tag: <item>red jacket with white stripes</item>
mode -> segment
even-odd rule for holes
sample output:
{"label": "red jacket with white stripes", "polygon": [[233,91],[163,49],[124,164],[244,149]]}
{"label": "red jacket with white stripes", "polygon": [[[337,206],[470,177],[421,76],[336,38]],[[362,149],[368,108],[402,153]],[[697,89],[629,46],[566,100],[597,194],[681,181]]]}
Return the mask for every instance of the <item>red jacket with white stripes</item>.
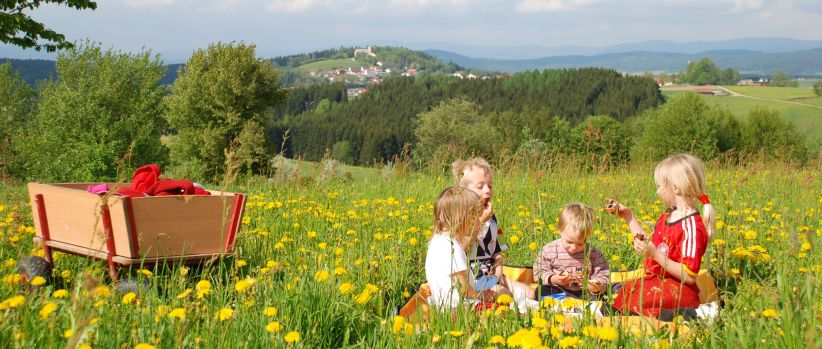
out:
{"label": "red jacket with white stripes", "polygon": [[[672,261],[681,263],[686,267],[686,271],[693,276],[697,275],[700,269],[701,261],[707,247],[707,233],[700,214],[696,212],[673,222],[667,222],[669,214],[664,212],[660,217],[652,235],[652,242],[660,252],[668,257]],[[645,263],[646,275],[651,274],[668,278],[674,276],[667,273],[662,266],[651,258],[646,258]]]}

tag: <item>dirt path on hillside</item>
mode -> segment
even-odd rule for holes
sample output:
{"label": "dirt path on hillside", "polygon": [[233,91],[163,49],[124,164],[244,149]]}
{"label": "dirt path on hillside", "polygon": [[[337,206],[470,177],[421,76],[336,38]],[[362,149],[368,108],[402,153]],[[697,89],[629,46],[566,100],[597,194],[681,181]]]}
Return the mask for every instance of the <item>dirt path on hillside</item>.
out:
{"label": "dirt path on hillside", "polygon": [[[719,89],[726,92],[729,96],[736,97],[750,98],[751,99],[772,102],[785,103],[809,107],[820,109],[822,109],[822,106],[816,105],[785,100],[765,98],[746,95],[737,92],[721,86],[709,85],[708,87]],[[694,91],[696,88],[696,86],[681,86],[665,88],[664,91]]]}
{"label": "dirt path on hillside", "polygon": [[786,103],[815,108],[822,109],[822,106],[785,100],[773,99],[744,95],[731,90],[721,86],[713,86],[727,92],[730,95],[736,97],[741,97],[765,101]]}

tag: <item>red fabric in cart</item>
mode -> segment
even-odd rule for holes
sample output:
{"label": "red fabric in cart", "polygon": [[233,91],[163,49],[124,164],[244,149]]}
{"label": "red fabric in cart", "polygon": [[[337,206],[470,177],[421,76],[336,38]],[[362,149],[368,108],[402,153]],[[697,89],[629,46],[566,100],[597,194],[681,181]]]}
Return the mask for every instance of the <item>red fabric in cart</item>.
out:
{"label": "red fabric in cart", "polygon": [[159,179],[160,171],[159,167],[155,164],[150,164],[140,167],[135,171],[132,182],[129,186],[120,187],[117,191],[118,194],[129,197],[157,196],[178,195],[211,195],[208,191],[196,187],[193,182],[185,179],[176,180],[172,179]]}

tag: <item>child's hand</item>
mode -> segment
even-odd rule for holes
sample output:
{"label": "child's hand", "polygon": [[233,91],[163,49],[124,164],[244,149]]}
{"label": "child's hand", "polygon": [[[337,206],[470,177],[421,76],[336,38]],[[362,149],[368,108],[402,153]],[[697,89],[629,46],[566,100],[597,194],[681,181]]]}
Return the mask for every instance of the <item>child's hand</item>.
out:
{"label": "child's hand", "polygon": [[572,280],[572,276],[568,273],[564,271],[560,274],[556,274],[551,278],[551,282],[556,285],[564,286],[568,286],[571,282]]}
{"label": "child's hand", "polygon": [[633,245],[636,252],[645,257],[652,257],[656,250],[655,246],[646,241],[643,235],[637,235],[644,238],[641,239],[635,236],[633,241]]}
{"label": "child's hand", "polygon": [[589,292],[596,294],[601,292],[604,290],[604,286],[599,282],[595,280],[592,280],[588,282],[588,288]]}
{"label": "child's hand", "polygon": [[632,213],[629,207],[623,205],[614,199],[606,199],[606,204],[604,210],[609,213],[617,216],[627,221],[631,219]]}
{"label": "child's hand", "polygon": [[487,221],[492,217],[494,213],[493,209],[493,205],[490,201],[486,201],[485,205],[483,206],[483,210],[479,218],[481,223],[483,223]]}

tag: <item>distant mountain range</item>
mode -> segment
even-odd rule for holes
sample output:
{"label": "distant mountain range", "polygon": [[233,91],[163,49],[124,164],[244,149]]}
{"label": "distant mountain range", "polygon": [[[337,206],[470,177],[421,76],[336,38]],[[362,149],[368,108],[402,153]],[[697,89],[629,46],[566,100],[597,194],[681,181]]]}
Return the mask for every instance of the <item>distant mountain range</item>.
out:
{"label": "distant mountain range", "polygon": [[745,50],[717,50],[694,53],[677,53],[638,51],[599,54],[590,56],[576,55],[555,56],[530,59],[500,59],[474,58],[443,50],[426,50],[425,52],[446,61],[451,61],[463,67],[495,71],[512,72],[536,69],[595,67],[609,68],[624,72],[675,72],[684,71],[688,62],[707,57],[711,59],[721,68],[731,68],[739,70],[741,74],[760,75],[769,75],[778,70],[783,71],[792,76],[811,76],[822,75],[822,47],[803,51],[774,53]]}
{"label": "distant mountain range", "polygon": [[645,41],[633,43],[626,43],[600,47],[566,45],[564,46],[549,47],[537,45],[527,45],[500,47],[463,45],[456,43],[430,42],[420,42],[408,43],[387,41],[383,43],[372,43],[406,47],[418,50],[438,50],[454,52],[469,57],[514,60],[534,59],[555,56],[569,56],[580,55],[584,56],[599,55],[608,53],[643,52],[658,52],[692,54],[709,51],[722,50],[742,50],[773,53],[803,51],[822,47],[822,40],[803,40],[787,38],[742,38],[719,41],[707,41],[677,42],[662,40]]}

